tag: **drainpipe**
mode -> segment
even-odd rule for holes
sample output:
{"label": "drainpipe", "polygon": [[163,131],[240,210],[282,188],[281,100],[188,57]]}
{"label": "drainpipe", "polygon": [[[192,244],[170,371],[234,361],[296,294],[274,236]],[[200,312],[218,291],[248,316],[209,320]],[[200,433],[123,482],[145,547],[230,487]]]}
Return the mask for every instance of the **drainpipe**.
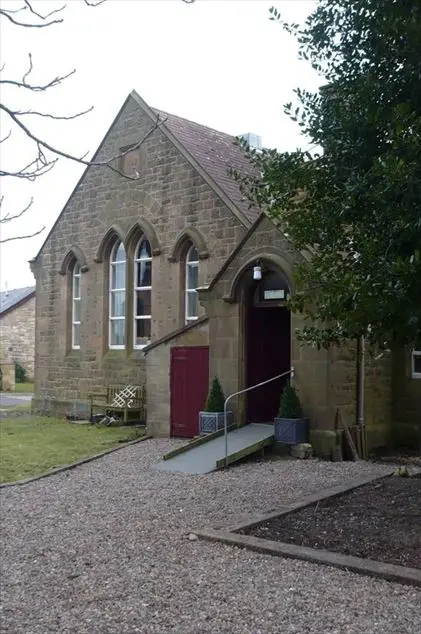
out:
{"label": "drainpipe", "polygon": [[357,423],[361,428],[364,424],[364,381],[365,377],[364,354],[364,337],[362,336],[357,339],[357,369],[356,402],[356,413]]}

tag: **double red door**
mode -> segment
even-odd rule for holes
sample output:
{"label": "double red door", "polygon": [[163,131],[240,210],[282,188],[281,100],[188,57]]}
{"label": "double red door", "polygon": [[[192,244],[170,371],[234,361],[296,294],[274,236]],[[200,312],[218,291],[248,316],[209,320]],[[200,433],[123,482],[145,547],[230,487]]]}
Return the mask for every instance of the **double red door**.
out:
{"label": "double red door", "polygon": [[205,346],[195,347],[175,347],[171,349],[170,387],[171,391],[170,397],[171,409],[171,436],[189,438],[199,434],[199,413],[204,407],[207,396],[209,384],[209,348]]}

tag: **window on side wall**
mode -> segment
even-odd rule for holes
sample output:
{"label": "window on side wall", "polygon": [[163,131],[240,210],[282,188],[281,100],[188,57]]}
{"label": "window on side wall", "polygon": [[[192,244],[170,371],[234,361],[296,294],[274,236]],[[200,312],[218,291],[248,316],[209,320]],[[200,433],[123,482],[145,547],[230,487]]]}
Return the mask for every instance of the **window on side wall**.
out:
{"label": "window on side wall", "polygon": [[151,246],[148,240],[143,236],[136,246],[134,258],[134,313],[133,336],[133,348],[143,348],[151,342],[151,321],[152,311],[151,307],[152,285],[152,255]]}
{"label": "window on side wall", "polygon": [[81,268],[79,263],[75,262],[72,272],[72,320],[71,343],[72,349],[80,349],[80,339],[81,317]]}
{"label": "window on side wall", "polygon": [[411,372],[412,378],[421,379],[421,350],[413,350],[412,352],[411,363]]}
{"label": "window on side wall", "polygon": [[186,254],[185,263],[185,320],[186,324],[198,319],[199,305],[197,289],[199,285],[198,281],[199,277],[199,259],[198,252],[195,246],[191,245]]}
{"label": "window on side wall", "polygon": [[109,284],[109,348],[114,349],[124,349],[126,344],[126,265],[127,265],[125,248],[121,241],[117,241],[112,249],[110,257]]}

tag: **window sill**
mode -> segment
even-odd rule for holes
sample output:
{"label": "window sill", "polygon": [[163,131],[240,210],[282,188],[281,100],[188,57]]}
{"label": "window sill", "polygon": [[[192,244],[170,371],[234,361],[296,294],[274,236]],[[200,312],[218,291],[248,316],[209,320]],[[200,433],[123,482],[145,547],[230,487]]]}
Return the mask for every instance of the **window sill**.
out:
{"label": "window sill", "polygon": [[117,358],[121,359],[122,357],[127,356],[127,350],[123,348],[119,349],[111,348],[113,349],[107,349],[104,354],[104,360],[108,359]]}
{"label": "window sill", "polygon": [[130,353],[130,357],[133,359],[144,359],[145,357],[143,350],[148,346],[146,344],[145,346],[132,348],[131,352]]}
{"label": "window sill", "polygon": [[81,351],[80,347],[78,348],[71,348],[67,350],[66,355],[67,357],[71,356],[75,356],[76,357],[80,356]]}

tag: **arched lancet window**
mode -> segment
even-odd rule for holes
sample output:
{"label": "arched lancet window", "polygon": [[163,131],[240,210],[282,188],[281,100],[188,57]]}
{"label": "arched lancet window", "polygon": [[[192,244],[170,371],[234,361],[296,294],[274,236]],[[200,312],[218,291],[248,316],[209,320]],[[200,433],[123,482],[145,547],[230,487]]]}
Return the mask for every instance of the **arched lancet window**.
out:
{"label": "arched lancet window", "polygon": [[191,245],[186,254],[185,263],[185,321],[188,323],[197,319],[198,315],[199,306],[197,289],[198,285],[199,269],[199,257],[198,252],[195,246]]}
{"label": "arched lancet window", "polygon": [[109,347],[119,349],[125,347],[126,337],[126,324],[125,320],[126,312],[126,252],[122,241],[117,241],[112,249],[110,257],[109,286]]}
{"label": "arched lancet window", "polygon": [[72,271],[72,319],[71,342],[72,349],[80,349],[80,338],[81,316],[81,265],[75,260]]}
{"label": "arched lancet window", "polygon": [[139,241],[136,248],[134,258],[134,307],[133,344],[135,348],[141,348],[149,344],[151,340],[151,311],[152,279],[152,255],[151,246],[148,240],[143,236]]}

